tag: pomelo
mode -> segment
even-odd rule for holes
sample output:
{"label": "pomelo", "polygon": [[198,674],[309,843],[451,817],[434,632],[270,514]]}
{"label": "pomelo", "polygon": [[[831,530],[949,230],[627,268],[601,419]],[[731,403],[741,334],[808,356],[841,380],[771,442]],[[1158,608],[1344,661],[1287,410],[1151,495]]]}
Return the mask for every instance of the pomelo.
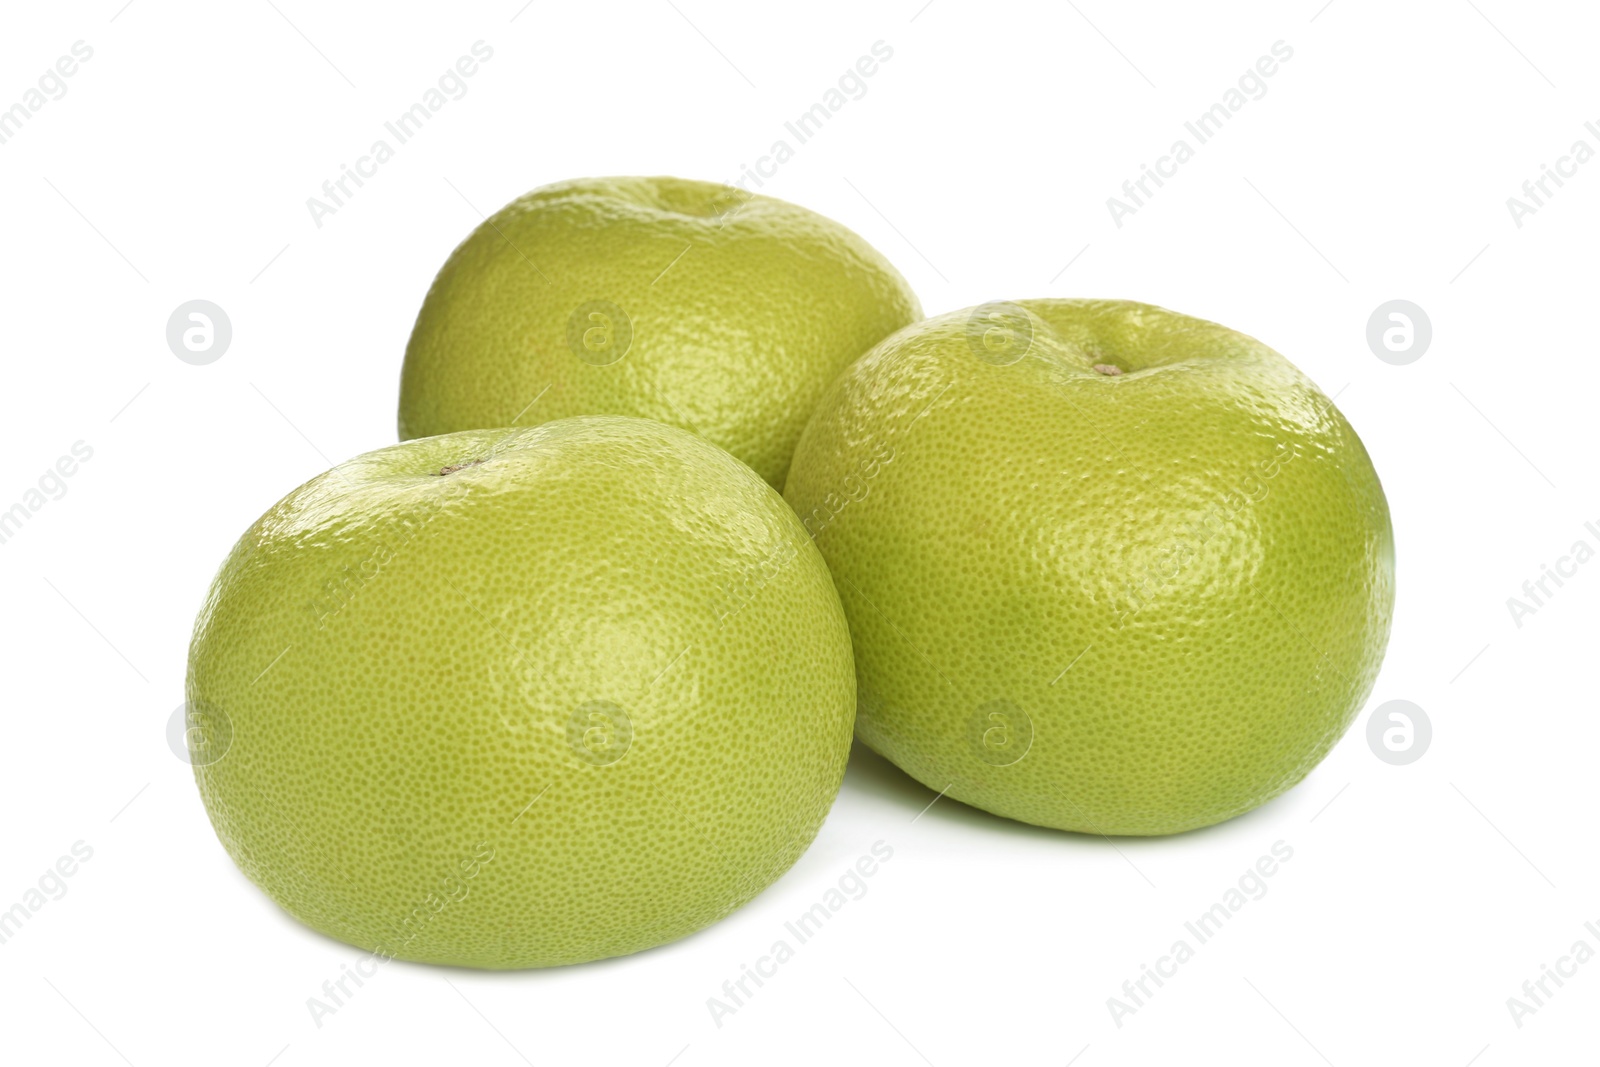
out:
{"label": "pomelo", "polygon": [[229,735],[222,758],[195,761],[195,778],[218,836],[240,869],[305,925],[384,956],[488,969],[569,964],[637,951],[687,935],[738,908],[784,872],[808,846],[835,797],[847,759],[855,704],[848,629],[824,564],[783,499],[748,468],[698,436],[646,420],[602,415],[507,431],[470,431],[394,445],[347,461],[290,493],[246,532],[220,570],[199,615],[190,652],[187,693],[194,719]]}
{"label": "pomelo", "polygon": [[795,442],[822,390],[845,366],[886,335],[920,317],[918,300],[893,266],[855,233],[809,209],[716,183],[658,177],[581,179],[547,186],[519,198],[485,221],[449,256],[423,302],[406,353],[400,389],[399,430],[402,439],[477,428],[535,424],[578,414],[617,414],[647,417],[701,433],[781,489]]}
{"label": "pomelo", "polygon": [[785,492],[833,571],[856,647],[859,738],[928,786],[974,806],[1028,823],[1093,833],[1154,835],[1206,826],[1250,810],[1302,780],[1346,730],[1373,686],[1389,633],[1394,592],[1392,532],[1386,500],[1369,456],[1349,423],[1311,381],[1263,343],[1218,325],[1137,302],[1039,299],[948,314],[906,328],[877,346],[830,386],[800,440]]}

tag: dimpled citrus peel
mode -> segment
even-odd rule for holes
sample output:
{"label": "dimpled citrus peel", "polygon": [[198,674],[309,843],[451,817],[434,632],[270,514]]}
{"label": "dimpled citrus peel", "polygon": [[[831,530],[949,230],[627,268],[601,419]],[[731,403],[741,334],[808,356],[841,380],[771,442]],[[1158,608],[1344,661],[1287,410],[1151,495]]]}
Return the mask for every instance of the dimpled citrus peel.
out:
{"label": "dimpled citrus peel", "polygon": [[858,737],[930,788],[997,814],[1045,826],[1103,834],[1164,835],[1215,823],[1250,810],[1299,782],[1343,734],[1373,687],[1389,633],[1394,594],[1392,530],[1385,496],[1363,444],[1333,403],[1283,357],[1247,335],[1156,307],[1124,301],[1038,300],[988,305],[927,320],[889,337],[847,370],[827,391],[799,442],[785,493],[830,565],[852,630],[859,681]]}
{"label": "dimpled citrus peel", "polygon": [[400,389],[399,430],[402,439],[473,428],[530,425],[568,416],[607,413],[647,417],[695,431],[747,463],[777,488],[782,486],[795,442],[820,394],[840,370],[883,337],[922,316],[917,299],[895,268],[863,239],[836,222],[794,204],[716,183],[661,177],[579,179],[542,187],[516,200],[485,221],[450,255],[427,293],[408,344]]}
{"label": "dimpled citrus peel", "polygon": [[823,561],[777,493],[744,465],[693,434],[638,418],[588,416],[521,430],[470,431],[394,445],[350,460],[290,493],[245,533],[219,571],[195,626],[186,685],[191,715],[216,741],[193,770],[213,826],[235,863],[278,904],[310,927],[383,956],[485,968],[545,967],[625,954],[675,940],[729,914],[780,876],[808,846],[836,795],[848,755],[856,695],[847,627]]}

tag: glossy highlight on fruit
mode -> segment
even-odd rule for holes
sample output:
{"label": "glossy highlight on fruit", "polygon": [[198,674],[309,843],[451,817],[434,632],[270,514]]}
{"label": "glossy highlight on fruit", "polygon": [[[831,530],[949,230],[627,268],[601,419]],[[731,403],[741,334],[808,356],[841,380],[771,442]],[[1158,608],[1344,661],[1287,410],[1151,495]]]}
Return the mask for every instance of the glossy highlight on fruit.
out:
{"label": "glossy highlight on fruit", "polygon": [[1163,835],[1213,824],[1250,810],[1299,782],[1341,737],[1372,689],[1389,634],[1394,592],[1392,532],[1386,499],[1362,442],[1332,403],[1280,354],[1236,331],[1149,305],[1110,300],[1040,300],[992,304],[923,321],[883,341],[832,384],[800,439],[785,493],[833,571],[854,639],[859,687],[858,737],[930,788],[994,813],[1038,825],[1102,834]]}
{"label": "glossy highlight on fruit", "polygon": [[230,741],[222,759],[195,761],[194,774],[218,837],[241,869],[277,903],[311,928],[388,957],[485,968],[547,967],[630,953],[680,938],[736,910],[785,871],[810,843],[837,793],[848,754],[856,695],[848,630],[824,563],[779,495],[744,465],[695,435],[646,420],[599,415],[515,430],[470,431],[393,445],[349,460],[290,493],[247,530],[219,571],[196,624],[189,660],[187,698],[199,721],[226,724]]}
{"label": "glossy highlight on fruit", "polygon": [[514,201],[485,221],[450,255],[427,294],[408,344],[400,389],[399,430],[402,440],[466,429],[535,424],[570,416],[607,413],[646,417],[695,431],[747,463],[775,487],[782,487],[795,442],[820,394],[839,371],[888,334],[922,316],[916,296],[892,265],[854,232],[806,208],[716,183],[656,177],[580,179],[542,187]]}

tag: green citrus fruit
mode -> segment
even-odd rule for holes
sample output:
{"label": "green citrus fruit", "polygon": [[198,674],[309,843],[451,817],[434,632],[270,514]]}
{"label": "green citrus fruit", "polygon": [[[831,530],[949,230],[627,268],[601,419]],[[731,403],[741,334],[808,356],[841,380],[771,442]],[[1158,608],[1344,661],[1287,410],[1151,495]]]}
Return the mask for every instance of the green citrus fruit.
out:
{"label": "green citrus fruit", "polygon": [[218,836],[241,869],[275,901],[308,926],[383,956],[496,969],[564,964],[634,952],[684,936],[735,910],[784,872],[808,846],[835,797],[846,764],[854,710],[854,674],[846,624],[824,563],[779,495],[745,466],[695,435],[645,420],[602,415],[513,430],[460,432],[392,446],[349,460],[289,494],[247,531],[223,565],[197,620],[186,685],[192,720],[228,735],[225,751],[194,760],[197,782]]}
{"label": "green citrus fruit", "polygon": [[406,352],[400,392],[399,430],[402,440],[466,429],[535,424],[581,414],[639,415],[695,431],[747,463],[777,488],[782,486],[793,447],[818,397],[840,370],[889,333],[921,317],[918,301],[896,269],[861,238],[837,223],[796,205],[713,183],[666,178],[596,178],[547,185],[509,204],[477,228],[449,257],[425,298]]}
{"label": "green citrus fruit", "polygon": [[1035,300],[943,315],[903,330],[874,348],[829,388],[798,445],[786,492],[832,569],[856,645],[859,738],[925,784],[972,805],[1032,824],[1105,834],[1160,835],[1212,824],[1252,809],[1303,779],[1342,735],[1373,686],[1389,633],[1393,596],[1393,542],[1386,500],[1362,442],[1330,401],[1285,359],[1256,340],[1214,324],[1131,301]]}

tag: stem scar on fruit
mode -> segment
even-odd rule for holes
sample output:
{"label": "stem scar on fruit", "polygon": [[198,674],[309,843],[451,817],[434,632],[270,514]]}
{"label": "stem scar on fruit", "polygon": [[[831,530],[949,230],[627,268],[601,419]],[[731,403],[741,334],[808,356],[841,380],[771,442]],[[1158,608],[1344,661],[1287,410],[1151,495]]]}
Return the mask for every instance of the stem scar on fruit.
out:
{"label": "stem scar on fruit", "polygon": [[479,465],[486,461],[483,459],[473,459],[463,462],[443,467],[438,472],[440,476],[449,475],[472,466]]}
{"label": "stem scar on fruit", "polygon": [[1092,369],[1100,374],[1108,376],[1118,376],[1123,373],[1122,369],[1114,365],[1101,363],[1093,364]]}

